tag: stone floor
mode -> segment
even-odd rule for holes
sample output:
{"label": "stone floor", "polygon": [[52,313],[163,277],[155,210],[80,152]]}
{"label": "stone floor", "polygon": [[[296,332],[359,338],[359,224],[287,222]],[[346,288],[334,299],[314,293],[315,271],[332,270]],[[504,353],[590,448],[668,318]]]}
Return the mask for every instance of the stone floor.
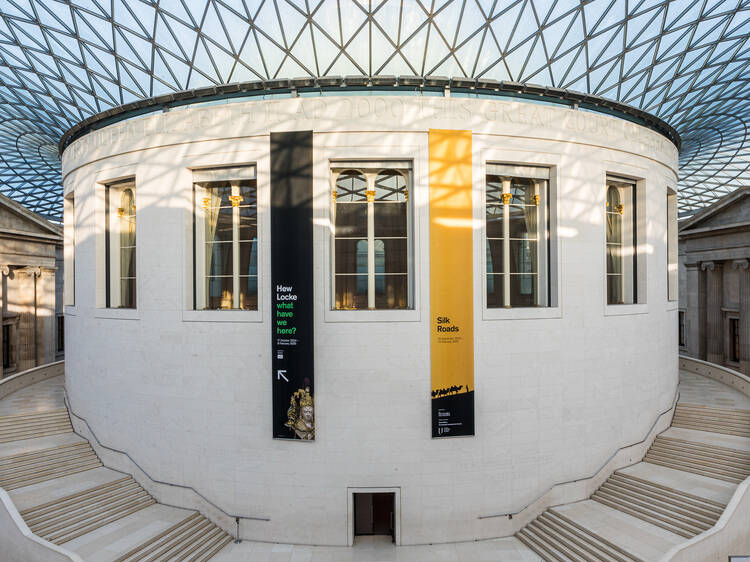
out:
{"label": "stone floor", "polygon": [[684,371],[680,371],[680,380],[679,384],[680,402],[695,404],[718,408],[750,410],[750,397],[746,396],[729,386],[709,378]]}
{"label": "stone floor", "polygon": [[[354,547],[318,547],[246,541],[229,545],[211,559],[220,562],[240,561],[267,562],[478,562],[503,561],[531,562],[542,560],[514,537],[473,542],[395,547],[388,537],[358,537]],[[604,536],[623,544],[646,559],[653,559],[681,540],[677,536],[624,515],[614,524],[604,523],[604,518],[597,516],[598,510],[608,509],[590,500],[563,505],[561,511],[584,520]],[[131,542],[134,534],[148,535],[154,528],[170,524],[176,515],[157,505],[143,511],[136,517],[130,517],[70,544],[81,554],[92,560],[105,560],[124,549],[117,542]],[[680,372],[680,401],[716,407],[750,410],[750,400],[729,387],[696,375]],[[685,486],[724,503],[731,497],[734,486],[713,479],[640,463],[623,471],[677,488]],[[63,393],[63,377],[57,377],[22,390],[0,401],[0,416],[64,408]],[[56,481],[43,483],[15,491],[12,495],[21,508],[39,503],[41,495],[49,495],[54,482],[60,484],[61,490],[51,495],[62,495],[89,484],[81,482],[81,475],[75,475]],[[38,446],[81,438],[71,434],[24,442],[8,443],[0,448],[0,453],[7,455],[28,450]],[[706,433],[706,438],[714,444],[750,450],[750,440],[731,436],[718,436]],[[94,484],[113,477],[109,469],[101,468],[86,473]],[[676,436],[685,429],[669,428]],[[112,544],[112,548],[102,549],[99,543]]]}
{"label": "stone floor", "polygon": [[533,562],[542,560],[513,537],[493,540],[444,544],[396,547],[391,542],[390,537],[358,537],[354,547],[314,547],[245,541],[239,544],[230,544],[212,559],[212,562],[399,562]]}
{"label": "stone floor", "polygon": [[17,391],[0,400],[0,416],[56,410],[65,409],[64,396],[64,376],[57,376]]}

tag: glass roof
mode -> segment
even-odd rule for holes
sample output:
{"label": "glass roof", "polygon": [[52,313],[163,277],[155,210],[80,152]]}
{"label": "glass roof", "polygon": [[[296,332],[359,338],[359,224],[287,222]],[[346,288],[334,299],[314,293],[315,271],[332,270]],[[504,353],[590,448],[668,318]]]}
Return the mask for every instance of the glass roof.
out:
{"label": "glass roof", "polygon": [[690,214],[750,181],[750,141],[747,128],[750,117],[750,0],[376,0],[0,0],[0,192],[57,221],[62,211],[60,167],[56,144],[65,130],[88,116],[132,101],[181,90],[242,81],[332,75],[440,75],[526,82],[591,93],[630,104],[660,117],[678,130],[683,141],[680,157],[679,197],[681,214]]}

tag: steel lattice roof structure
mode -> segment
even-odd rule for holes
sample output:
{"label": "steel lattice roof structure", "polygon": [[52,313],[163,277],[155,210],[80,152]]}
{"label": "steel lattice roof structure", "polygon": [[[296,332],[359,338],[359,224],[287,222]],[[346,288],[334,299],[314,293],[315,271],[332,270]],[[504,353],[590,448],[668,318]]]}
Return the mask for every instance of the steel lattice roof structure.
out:
{"label": "steel lattice roof structure", "polygon": [[61,216],[61,177],[57,143],[69,128],[91,116],[128,103],[180,91],[246,81],[269,83],[280,78],[343,76],[443,76],[529,83],[592,94],[628,104],[657,116],[676,129],[681,137],[679,190],[681,215],[692,213],[738,187],[750,184],[750,69],[750,0],[98,0],[0,0],[0,191],[54,221]]}

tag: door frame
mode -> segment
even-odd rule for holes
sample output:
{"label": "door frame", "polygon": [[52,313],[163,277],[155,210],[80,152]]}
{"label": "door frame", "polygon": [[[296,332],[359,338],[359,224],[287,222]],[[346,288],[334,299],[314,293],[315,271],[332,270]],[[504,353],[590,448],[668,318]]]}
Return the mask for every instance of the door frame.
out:
{"label": "door frame", "polygon": [[394,503],[393,508],[394,520],[393,524],[394,538],[395,545],[401,546],[401,522],[400,518],[401,512],[401,487],[347,487],[347,546],[353,546],[354,542],[354,528],[355,524],[354,517],[354,493],[394,493],[393,499]]}

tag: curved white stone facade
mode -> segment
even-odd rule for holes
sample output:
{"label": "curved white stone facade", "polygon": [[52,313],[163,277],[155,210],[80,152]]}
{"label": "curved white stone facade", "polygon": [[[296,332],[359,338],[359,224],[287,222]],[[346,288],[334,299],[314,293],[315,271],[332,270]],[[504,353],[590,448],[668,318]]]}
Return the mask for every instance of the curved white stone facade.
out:
{"label": "curved white stone facade", "polygon": [[[484,516],[518,512],[557,483],[590,477],[620,448],[642,440],[659,414],[671,406],[677,383],[677,303],[667,299],[667,188],[676,186],[677,150],[667,139],[649,129],[615,117],[547,105],[486,99],[392,96],[330,96],[193,106],[110,125],[76,140],[63,154],[64,191],[75,198],[75,286],[67,286],[66,329],[67,390],[74,413],[86,419],[102,444],[127,452],[153,479],[192,487],[227,513],[259,517],[269,521],[242,520],[242,538],[281,542],[343,545],[351,538],[351,488],[394,488],[400,493],[397,513],[401,544],[455,541],[501,536],[509,533],[508,518]],[[460,129],[473,131],[475,437],[436,440],[430,437],[428,129]],[[314,144],[315,442],[272,440],[269,182],[269,131],[312,130]],[[413,166],[413,310],[331,311],[329,160],[336,159],[409,159]],[[260,241],[258,311],[192,311],[192,168],[256,163]],[[484,303],[484,180],[487,161],[550,167],[551,308],[487,309]],[[137,186],[137,310],[103,309],[104,183],[132,176]],[[607,173],[637,179],[639,219],[645,236],[638,239],[639,304],[611,306],[606,305],[605,204]]]}

